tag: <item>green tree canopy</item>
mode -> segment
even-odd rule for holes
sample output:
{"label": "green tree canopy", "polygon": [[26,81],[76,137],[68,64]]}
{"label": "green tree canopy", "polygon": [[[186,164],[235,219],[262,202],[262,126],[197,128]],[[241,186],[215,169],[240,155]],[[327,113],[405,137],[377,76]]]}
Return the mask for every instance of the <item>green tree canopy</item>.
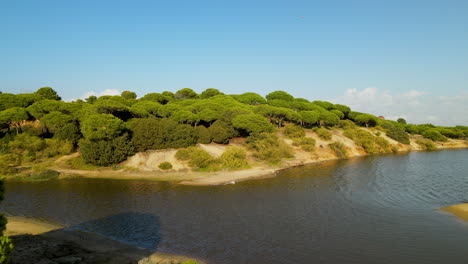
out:
{"label": "green tree canopy", "polygon": [[248,92],[238,95],[233,95],[233,98],[240,102],[244,104],[253,105],[266,104],[266,100],[261,96],[258,94],[252,92]]}
{"label": "green tree canopy", "polygon": [[50,87],[41,87],[43,88],[39,88],[35,93],[41,96],[46,99],[51,100],[61,101],[61,97],[57,94],[57,92]]}
{"label": "green tree canopy", "polygon": [[266,94],[266,98],[268,101],[278,99],[276,100],[293,101],[294,99],[294,97],[288,93],[284,91],[275,91],[271,93],[270,92],[267,96]]}
{"label": "green tree canopy", "polygon": [[125,99],[135,99],[137,98],[137,94],[134,92],[128,91],[124,91],[121,93],[121,97],[123,97]]}
{"label": "green tree canopy", "polygon": [[320,126],[332,126],[337,125],[340,119],[339,118],[337,115],[331,112],[327,111],[321,111],[319,117],[319,121]]}
{"label": "green tree canopy", "polygon": [[64,114],[61,112],[57,111],[53,111],[45,115],[40,119],[41,123],[45,126],[50,133],[55,133],[57,130],[66,125],[73,122],[75,120],[69,115]]}
{"label": "green tree canopy", "polygon": [[14,107],[1,111],[0,114],[0,126],[3,127],[15,127],[17,134],[18,134],[21,129],[21,122],[28,119],[29,117],[28,113],[27,112],[24,108],[18,107]]}
{"label": "green tree canopy", "polygon": [[319,121],[320,113],[319,111],[302,111],[298,113],[302,116],[302,122],[307,126],[311,126],[315,124]]}
{"label": "green tree canopy", "polygon": [[217,89],[211,88],[209,88],[207,89],[200,94],[200,98],[202,99],[206,99],[217,95],[222,95],[224,94]]}
{"label": "green tree canopy", "polygon": [[273,131],[273,127],[269,121],[264,117],[258,114],[243,114],[235,117],[232,121],[233,127],[240,130],[247,132],[247,134],[252,134],[266,132],[271,132]]}
{"label": "green tree canopy", "polygon": [[177,91],[174,96],[175,99],[193,99],[198,97],[198,95],[196,92],[189,88],[184,88],[182,89]]}
{"label": "green tree canopy", "polygon": [[85,118],[81,125],[81,131],[84,137],[89,140],[109,140],[116,137],[120,135],[123,129],[123,121],[116,117],[112,115],[108,114],[95,114],[89,116]]}

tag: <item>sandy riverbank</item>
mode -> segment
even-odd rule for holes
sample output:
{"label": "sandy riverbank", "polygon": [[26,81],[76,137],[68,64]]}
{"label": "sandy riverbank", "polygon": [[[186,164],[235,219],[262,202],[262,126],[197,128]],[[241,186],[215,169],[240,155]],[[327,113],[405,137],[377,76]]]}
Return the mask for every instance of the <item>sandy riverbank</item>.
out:
{"label": "sandy riverbank", "polygon": [[462,204],[454,205],[442,208],[440,208],[440,210],[445,211],[451,213],[456,216],[463,220],[468,221],[468,203],[464,203]]}
{"label": "sandy riverbank", "polygon": [[[186,257],[162,253],[125,244],[91,233],[74,230],[66,230],[63,226],[22,217],[8,217],[8,222],[6,232],[12,239],[15,247],[11,256],[11,264],[48,263],[92,263],[127,264],[131,263],[146,264],[169,264],[167,263],[179,264],[192,259]],[[199,264],[204,262],[197,261]]]}
{"label": "sandy riverbank", "polygon": [[[234,183],[247,180],[274,177],[278,171],[293,167],[320,162],[339,159],[332,150],[327,147],[329,143],[335,141],[342,142],[346,147],[347,153],[347,158],[359,157],[367,155],[365,151],[349,139],[345,137],[338,131],[333,131],[333,139],[328,142],[316,137],[317,145],[314,152],[306,152],[297,147],[293,147],[294,149],[295,157],[284,161],[281,166],[274,167],[265,165],[257,165],[249,169],[232,171],[202,172],[198,172],[193,170],[184,163],[176,160],[174,157],[176,150],[172,149],[167,150],[149,151],[137,154],[121,164],[124,169],[115,170],[108,168],[101,168],[94,170],[77,170],[64,167],[64,159],[58,160],[57,165],[53,169],[59,171],[63,177],[76,176],[90,178],[120,179],[124,180],[133,179],[139,179],[171,182],[186,185],[221,185]],[[446,142],[435,143],[437,149],[443,149],[468,148],[468,141],[464,140],[450,140]],[[404,145],[386,137],[385,137],[399,152],[422,151],[421,147],[415,143],[415,139],[408,145]],[[227,145],[211,144],[198,146],[208,151],[214,157],[221,155]],[[170,161],[176,169],[168,171],[164,171],[158,168],[158,164],[165,161]],[[76,158],[78,154],[74,154],[70,156]],[[290,144],[287,139],[284,139],[286,143]]]}

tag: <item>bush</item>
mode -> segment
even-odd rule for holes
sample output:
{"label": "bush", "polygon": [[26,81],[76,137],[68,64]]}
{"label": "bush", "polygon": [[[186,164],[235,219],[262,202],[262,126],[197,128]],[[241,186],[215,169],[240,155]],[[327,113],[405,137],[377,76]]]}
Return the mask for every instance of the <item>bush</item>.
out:
{"label": "bush", "polygon": [[0,174],[12,174],[17,172],[17,171],[16,167],[20,165],[21,163],[21,156],[17,154],[3,154],[5,155],[0,155]]}
{"label": "bush", "polygon": [[434,144],[432,140],[427,139],[423,138],[421,138],[416,140],[416,143],[421,146],[424,150],[436,150],[437,148],[435,144]]}
{"label": "bush", "polygon": [[401,143],[406,144],[410,144],[410,140],[408,135],[405,131],[400,128],[393,126],[386,130],[386,135],[391,138]]}
{"label": "bush", "polygon": [[328,145],[330,149],[334,151],[336,155],[340,158],[346,158],[346,149],[344,144],[340,142],[333,142]]}
{"label": "bush", "polygon": [[293,143],[291,143],[295,146],[300,146],[302,150],[309,152],[311,152],[315,150],[315,146],[316,142],[314,138],[304,137],[300,138],[297,138],[293,139]]}
{"label": "bush", "polygon": [[223,144],[228,144],[230,139],[237,135],[237,133],[233,127],[227,123],[219,120],[217,121],[216,121],[209,127],[209,131],[213,142]]}
{"label": "bush", "polygon": [[422,131],[422,136],[433,141],[445,141],[449,140],[436,129],[429,129],[423,132]]}
{"label": "bush", "polygon": [[355,128],[357,129],[347,129],[344,131],[344,135],[349,138],[353,140],[358,145],[364,148],[368,153],[372,154],[384,152],[391,152],[391,145],[383,138],[375,136],[368,132],[361,129]]}
{"label": "bush", "polygon": [[327,141],[332,139],[332,135],[327,129],[323,128],[317,128],[319,129],[314,129],[315,133],[319,136],[318,137],[324,140],[328,140]]}
{"label": "bush", "polygon": [[164,162],[160,163],[158,167],[163,170],[168,170],[173,168],[172,164],[169,162]]}
{"label": "bush", "polygon": [[254,156],[269,163],[273,164],[277,164],[284,158],[288,158],[293,157],[292,149],[275,135],[270,133],[262,133],[247,137],[247,145],[255,151]]}
{"label": "bush", "polygon": [[24,133],[17,135],[14,139],[14,140],[9,142],[9,148],[14,151],[18,152],[29,151],[39,151],[43,150],[46,146],[46,145],[45,141],[41,138]]}
{"label": "bush", "polygon": [[191,147],[187,150],[189,150],[190,156],[189,166],[202,169],[209,169],[214,170],[217,164],[215,158],[210,155],[209,153],[204,150],[195,147]]}
{"label": "bush", "polygon": [[305,136],[305,133],[303,128],[302,127],[291,124],[286,124],[283,131],[284,135],[289,138],[300,138]]}
{"label": "bush", "polygon": [[66,155],[70,154],[73,150],[73,148],[74,148],[72,143],[68,141],[64,141],[55,139],[47,139],[45,140],[46,144],[46,147],[43,152],[45,157],[54,157],[58,155]]}
{"label": "bush", "polygon": [[220,159],[221,165],[223,168],[234,169],[242,168],[247,166],[248,164],[247,159],[247,155],[244,149],[243,149],[239,147],[230,147],[221,155]]}
{"label": "bush", "polygon": [[128,157],[134,153],[134,148],[129,139],[128,135],[125,135],[109,140],[91,141],[86,139],[82,139],[79,144],[81,156],[86,163],[99,166],[107,166],[115,164],[125,160]]}
{"label": "bush", "polygon": [[338,127],[343,129],[354,128],[358,126],[353,122],[354,121],[349,120],[340,120],[338,123]]}
{"label": "bush", "polygon": [[203,144],[207,144],[211,143],[212,137],[211,139],[211,135],[209,129],[204,126],[196,126],[195,129],[197,135],[198,141],[196,142]]}
{"label": "bush", "polygon": [[[2,215],[0,215],[0,263],[9,263],[9,257],[13,249],[13,245],[11,241],[4,233],[6,226],[7,221],[5,217]],[[0,177],[0,201],[3,200],[4,196],[3,197],[4,191],[4,179]]]}
{"label": "bush", "polygon": [[185,148],[177,150],[176,154],[175,155],[176,159],[181,160],[189,160],[190,158],[190,150],[188,148]]}

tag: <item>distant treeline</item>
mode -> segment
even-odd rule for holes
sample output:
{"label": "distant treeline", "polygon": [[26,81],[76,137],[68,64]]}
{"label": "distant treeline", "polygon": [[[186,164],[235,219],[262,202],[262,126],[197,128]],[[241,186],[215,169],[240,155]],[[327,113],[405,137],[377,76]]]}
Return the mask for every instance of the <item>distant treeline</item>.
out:
{"label": "distant treeline", "polygon": [[235,95],[226,95],[216,89],[210,88],[198,94],[187,87],[176,92],[149,93],[137,99],[136,93],[126,90],[119,96],[91,96],[85,99],[72,102],[63,102],[58,94],[50,87],[43,87],[33,93],[21,94],[0,93],[0,163],[4,167],[0,173],[8,173],[9,168],[13,168],[22,162],[69,153],[78,148],[85,162],[96,165],[105,166],[120,162],[136,152],[151,149],[180,148],[187,147],[200,143],[208,143],[213,142],[227,144],[233,137],[247,137],[254,138],[263,133],[270,133],[283,126],[287,123],[306,128],[320,127],[324,128],[337,127],[344,128],[356,125],[366,127],[381,127],[389,137],[405,144],[409,144],[408,134],[419,134],[433,141],[444,141],[448,138],[461,139],[468,137],[468,126],[442,127],[430,124],[418,125],[406,124],[405,120],[401,118],[396,121],[384,120],[371,114],[354,112],[348,106],[322,101],[312,101],[302,98],[296,98],[284,91],[276,91],[264,96],[251,92]]}

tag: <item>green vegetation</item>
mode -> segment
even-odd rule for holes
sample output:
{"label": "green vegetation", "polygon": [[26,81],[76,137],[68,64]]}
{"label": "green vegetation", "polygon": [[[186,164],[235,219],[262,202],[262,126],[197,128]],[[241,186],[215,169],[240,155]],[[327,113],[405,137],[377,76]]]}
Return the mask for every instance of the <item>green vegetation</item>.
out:
{"label": "green vegetation", "polygon": [[318,137],[324,140],[326,140],[328,141],[332,139],[332,134],[327,129],[323,128],[315,128],[314,130]]}
{"label": "green vegetation", "polygon": [[334,151],[336,155],[340,158],[346,158],[346,153],[347,155],[346,149],[344,144],[340,142],[333,142],[328,145],[330,149]]}
{"label": "green vegetation", "polygon": [[383,138],[374,135],[364,130],[357,128],[353,129],[347,129],[344,131],[344,135],[349,138],[356,142],[356,144],[364,148],[367,153],[373,154],[380,153],[384,153],[392,151],[390,143]]}
{"label": "green vegetation", "polygon": [[[0,215],[0,264],[9,263],[9,257],[13,249],[13,245],[10,239],[4,233],[6,226],[7,222],[6,218],[2,215]],[[5,187],[3,178],[0,178],[0,201],[2,201],[4,197],[4,191]]]}
{"label": "green vegetation", "polygon": [[[371,114],[352,111],[348,106],[318,100],[314,101],[295,97],[285,91],[274,91],[265,96],[250,92],[237,95],[227,95],[214,88],[209,88],[199,94],[188,87],[175,92],[166,91],[146,94],[139,98],[135,92],[125,91],[119,96],[91,96],[83,101],[63,102],[58,94],[51,87],[43,87],[32,93],[18,94],[0,93],[0,174],[9,176],[26,174],[17,170],[64,155],[79,151],[82,158],[67,161],[68,165],[74,168],[90,169],[96,166],[113,166],[136,152],[154,149],[183,148],[175,155],[179,159],[186,160],[195,168],[204,170],[233,169],[245,166],[246,157],[238,150],[229,149],[223,158],[216,159],[207,154],[191,148],[198,143],[207,144],[212,143],[227,144],[237,137],[247,138],[246,145],[253,152],[253,157],[271,164],[276,164],[292,156],[292,149],[275,135],[280,131],[296,145],[307,151],[315,151],[315,140],[305,137],[304,128],[313,129],[321,139],[331,140],[330,128],[345,130],[345,135],[354,140],[369,153],[387,152],[391,150],[389,142],[357,128],[361,127],[372,128],[403,144],[409,144],[409,135],[419,134],[431,141],[445,141],[449,139],[466,139],[468,135],[468,126],[442,127],[430,124],[414,125],[401,118],[396,121],[382,120]],[[330,147],[337,153],[342,151],[335,141]],[[199,157],[190,152],[184,154],[184,147],[199,153]]]}
{"label": "green vegetation", "polygon": [[238,169],[242,168],[247,167],[248,164],[247,159],[247,155],[244,149],[243,149],[239,147],[230,147],[226,149],[226,150],[221,156],[219,160],[220,160],[221,165],[223,168],[232,169]]}
{"label": "green vegetation", "polygon": [[424,150],[436,150],[437,148],[432,140],[431,140],[424,138],[420,138],[416,140],[416,143],[421,146]]}
{"label": "green vegetation", "polygon": [[158,167],[163,170],[168,170],[173,168],[172,164],[169,162],[164,162],[160,163]]}

